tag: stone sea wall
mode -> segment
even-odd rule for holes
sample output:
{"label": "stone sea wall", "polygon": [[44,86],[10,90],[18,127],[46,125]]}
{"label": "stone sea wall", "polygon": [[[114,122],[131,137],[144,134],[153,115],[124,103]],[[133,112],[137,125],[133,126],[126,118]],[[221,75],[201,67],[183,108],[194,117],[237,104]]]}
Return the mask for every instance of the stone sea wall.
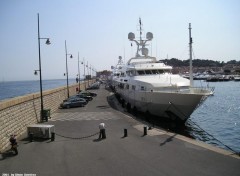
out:
{"label": "stone sea wall", "polygon": [[[0,152],[5,151],[9,146],[9,136],[12,134],[16,134],[18,139],[25,134],[27,130],[27,126],[30,125],[35,124],[40,122],[40,111],[41,107],[40,102],[40,92],[38,93],[30,94],[6,100],[0,102]],[[60,104],[63,100],[67,98],[67,91],[66,87],[62,87],[45,91],[43,91],[43,95],[44,109],[51,109],[51,114],[55,112],[58,108]],[[78,84],[74,84],[69,86],[69,92],[70,96],[76,94],[76,88],[78,88]],[[80,90],[84,90],[85,86],[84,83],[81,83]],[[88,82],[91,84],[92,81]],[[86,82],[86,86],[88,85]]]}

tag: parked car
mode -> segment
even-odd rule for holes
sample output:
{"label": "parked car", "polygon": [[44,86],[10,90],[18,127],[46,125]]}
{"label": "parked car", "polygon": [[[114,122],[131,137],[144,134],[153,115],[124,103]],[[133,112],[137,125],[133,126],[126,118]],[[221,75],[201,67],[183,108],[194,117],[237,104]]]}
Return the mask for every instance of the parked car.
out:
{"label": "parked car", "polygon": [[80,94],[76,94],[76,97],[81,98],[83,98],[87,101],[91,101],[93,99],[92,96],[87,96],[89,95],[78,93]]}
{"label": "parked car", "polygon": [[89,85],[91,86],[86,89],[88,90],[95,89],[99,89],[100,85],[100,82],[95,82],[97,83],[93,83],[92,85]]}
{"label": "parked car", "polygon": [[72,96],[67,99],[63,100],[63,102],[69,101],[73,99],[78,99],[82,100],[82,103],[83,101],[85,106],[88,102],[89,101],[83,98],[81,98],[75,95],[74,95]]}
{"label": "parked car", "polygon": [[96,97],[98,95],[96,93],[88,91],[81,91],[80,94],[84,94],[88,96]]}
{"label": "parked car", "polygon": [[86,105],[87,104],[85,100],[81,98],[70,98],[64,101],[60,105],[61,108],[67,108],[78,107],[82,107]]}

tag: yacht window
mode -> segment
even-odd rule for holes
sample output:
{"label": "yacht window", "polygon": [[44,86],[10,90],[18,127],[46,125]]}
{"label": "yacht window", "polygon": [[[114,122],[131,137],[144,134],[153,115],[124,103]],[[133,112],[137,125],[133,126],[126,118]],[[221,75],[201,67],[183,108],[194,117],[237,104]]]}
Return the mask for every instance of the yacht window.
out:
{"label": "yacht window", "polygon": [[133,71],[129,71],[129,76],[134,76],[134,71],[132,70]]}
{"label": "yacht window", "polygon": [[162,70],[158,70],[159,74],[163,74],[165,72]]}
{"label": "yacht window", "polygon": [[144,75],[146,73],[142,70],[138,70],[140,71],[137,71],[139,75]]}
{"label": "yacht window", "polygon": [[141,86],[141,90],[145,90],[145,87],[143,86]]}
{"label": "yacht window", "polygon": [[151,74],[151,70],[145,70],[146,75],[147,74]]}
{"label": "yacht window", "polygon": [[154,74],[158,74],[158,71],[156,70],[152,70],[153,75]]}

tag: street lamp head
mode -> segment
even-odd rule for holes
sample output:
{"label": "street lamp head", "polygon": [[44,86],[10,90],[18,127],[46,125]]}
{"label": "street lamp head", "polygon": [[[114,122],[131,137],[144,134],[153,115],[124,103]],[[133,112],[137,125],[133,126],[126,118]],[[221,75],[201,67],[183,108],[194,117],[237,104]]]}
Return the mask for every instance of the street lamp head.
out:
{"label": "street lamp head", "polygon": [[37,70],[35,70],[34,73],[34,75],[38,75],[37,72]]}
{"label": "street lamp head", "polygon": [[50,39],[49,41],[49,37],[46,41],[46,44],[49,45],[51,44]]}
{"label": "street lamp head", "polygon": [[73,58],[72,54],[71,53],[70,58]]}

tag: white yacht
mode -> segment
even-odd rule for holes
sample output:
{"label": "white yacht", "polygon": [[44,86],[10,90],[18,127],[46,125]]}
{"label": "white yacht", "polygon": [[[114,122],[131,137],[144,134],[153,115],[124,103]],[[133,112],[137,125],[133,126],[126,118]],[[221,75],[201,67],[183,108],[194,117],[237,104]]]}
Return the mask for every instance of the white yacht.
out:
{"label": "white yacht", "polygon": [[117,65],[115,67],[113,66],[111,67],[112,71],[112,74],[110,79],[111,81],[110,85],[111,84],[113,90],[115,90],[115,88],[118,84],[119,80],[120,82],[120,77],[123,77],[125,73],[125,65],[122,60],[122,58],[120,55],[119,58]]}
{"label": "white yacht", "polygon": [[[139,20],[140,26],[140,40],[135,40],[135,36],[134,33],[128,33],[128,40],[133,41],[137,44],[137,49],[136,56],[130,59],[121,70],[125,72],[122,72],[117,80],[117,84],[114,85],[117,93],[121,97],[122,105],[127,107],[128,110],[132,109],[148,113],[156,116],[168,118],[179,121],[184,122],[188,119],[193,112],[208,96],[212,94],[212,91],[207,88],[199,88],[193,87],[193,80],[192,76],[188,79],[181,77],[180,75],[171,73],[172,67],[160,62],[154,57],[148,56],[148,50],[146,47],[146,43],[152,40],[154,34],[147,32],[145,41],[142,39],[141,20]],[[191,49],[192,39],[190,34],[190,53]],[[190,76],[192,74],[192,69],[190,65]],[[191,28],[189,24],[189,30],[191,35]],[[138,54],[141,50],[142,55]],[[191,66],[191,56],[190,58],[190,64]]]}

